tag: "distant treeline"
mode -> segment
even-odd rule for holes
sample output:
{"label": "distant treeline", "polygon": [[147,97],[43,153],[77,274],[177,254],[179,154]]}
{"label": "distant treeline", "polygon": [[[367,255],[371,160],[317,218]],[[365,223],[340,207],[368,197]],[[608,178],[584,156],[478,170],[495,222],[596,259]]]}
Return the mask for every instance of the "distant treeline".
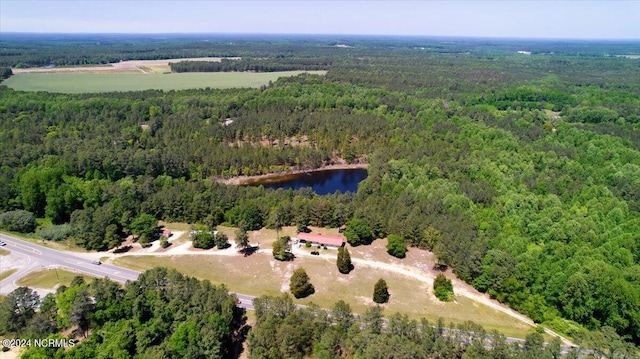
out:
{"label": "distant treeline", "polygon": [[170,63],[171,70],[178,73],[187,72],[265,72],[288,71],[301,70],[305,71],[324,70],[328,70],[331,66],[333,61],[331,59],[301,58],[288,58],[278,57],[280,58],[260,59],[241,59],[237,60],[223,59],[219,62],[201,61],[183,61],[175,63]]}
{"label": "distant treeline", "polygon": [[[465,38],[376,37],[347,35],[334,36],[318,35],[294,35],[284,38],[273,35],[223,35],[201,34],[176,35],[104,34],[37,34],[3,33],[0,39],[0,65],[20,68],[53,65],[59,66],[103,64],[129,60],[147,60],[198,57],[238,57],[269,58],[279,56],[302,56],[312,58],[366,58],[392,55],[405,57],[417,54],[456,54],[464,56],[482,54],[492,57],[505,54],[514,54],[518,59],[539,58],[538,54],[578,57],[602,57],[640,53],[638,42],[628,41],[588,43],[577,41],[494,40]],[[533,56],[515,55],[518,50],[532,51]]]}

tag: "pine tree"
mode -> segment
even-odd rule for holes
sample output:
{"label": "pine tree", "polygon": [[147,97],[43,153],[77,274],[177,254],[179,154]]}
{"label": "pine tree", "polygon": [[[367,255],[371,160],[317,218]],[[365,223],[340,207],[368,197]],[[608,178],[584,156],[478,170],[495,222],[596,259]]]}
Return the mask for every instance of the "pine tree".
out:
{"label": "pine tree", "polygon": [[303,268],[297,268],[294,272],[290,280],[290,290],[295,298],[304,298],[316,292],[306,272]]}
{"label": "pine tree", "polygon": [[344,247],[339,247],[338,249],[337,262],[337,266],[341,274],[348,274],[353,268],[353,267],[348,249]]}
{"label": "pine tree", "polygon": [[386,281],[383,279],[379,279],[375,285],[374,288],[373,301],[378,304],[387,303],[389,299],[390,295],[388,291],[388,287]]}

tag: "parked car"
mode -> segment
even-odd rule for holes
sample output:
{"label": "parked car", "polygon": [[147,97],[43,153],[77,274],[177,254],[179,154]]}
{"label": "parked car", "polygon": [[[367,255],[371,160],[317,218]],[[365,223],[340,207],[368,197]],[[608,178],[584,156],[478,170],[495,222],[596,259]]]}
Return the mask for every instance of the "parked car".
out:
{"label": "parked car", "polygon": [[313,251],[312,250],[311,255],[318,255],[321,254],[317,251]]}
{"label": "parked car", "polygon": [[2,241],[0,241],[0,246],[5,246],[8,244],[6,242]]}

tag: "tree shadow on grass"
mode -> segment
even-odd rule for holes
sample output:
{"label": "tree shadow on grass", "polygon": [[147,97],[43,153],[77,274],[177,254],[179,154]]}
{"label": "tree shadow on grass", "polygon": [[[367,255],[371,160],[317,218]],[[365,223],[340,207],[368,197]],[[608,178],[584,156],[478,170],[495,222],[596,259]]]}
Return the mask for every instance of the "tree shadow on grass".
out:
{"label": "tree shadow on grass", "polygon": [[113,250],[113,253],[116,254],[125,253],[129,251],[132,247],[131,245],[125,245],[127,246],[120,247]]}
{"label": "tree shadow on grass", "polygon": [[255,253],[259,250],[259,247],[257,246],[250,246],[252,247],[248,247],[241,250],[240,251],[245,257],[249,256]]}

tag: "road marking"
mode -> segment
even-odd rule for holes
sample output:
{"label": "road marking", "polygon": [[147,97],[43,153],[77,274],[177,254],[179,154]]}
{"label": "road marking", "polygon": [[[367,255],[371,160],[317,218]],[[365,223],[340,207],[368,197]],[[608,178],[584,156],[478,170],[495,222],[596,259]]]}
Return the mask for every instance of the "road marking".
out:
{"label": "road marking", "polygon": [[12,241],[6,243],[13,246],[17,249],[27,250],[33,253],[38,255],[42,255],[42,252],[38,250],[20,243],[11,242]]}

